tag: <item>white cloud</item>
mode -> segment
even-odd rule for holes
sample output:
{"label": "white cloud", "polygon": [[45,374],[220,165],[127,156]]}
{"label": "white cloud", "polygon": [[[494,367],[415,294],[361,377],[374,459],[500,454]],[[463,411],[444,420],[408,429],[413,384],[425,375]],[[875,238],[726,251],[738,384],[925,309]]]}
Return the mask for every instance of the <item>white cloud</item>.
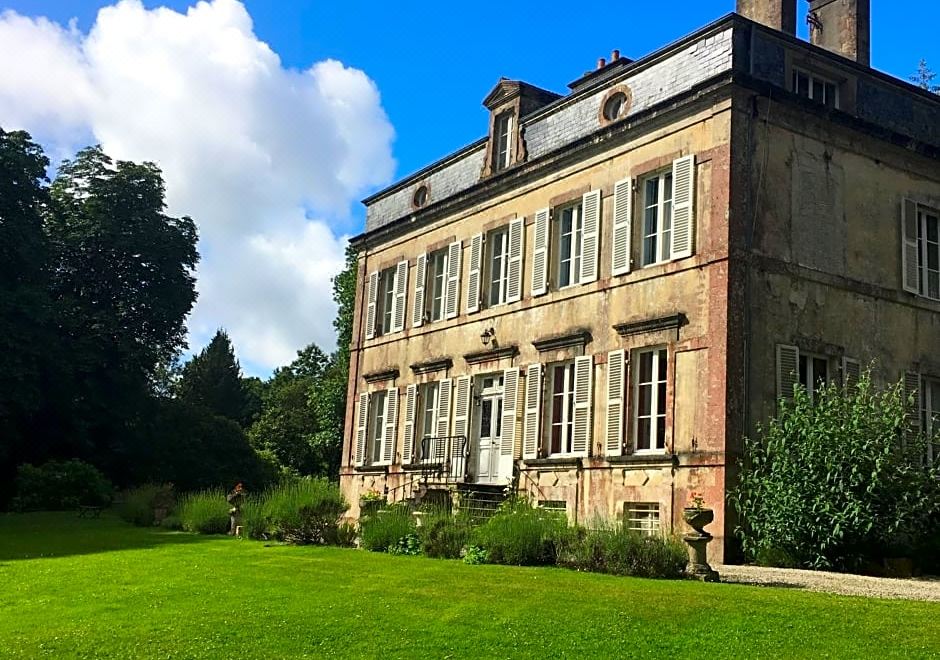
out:
{"label": "white cloud", "polygon": [[245,7],[235,0],[200,2],[182,13],[165,8],[147,9],[137,0],[124,0],[101,10],[89,33],[7,11],[0,16],[0,61],[18,63],[0,68],[0,124],[6,129],[25,128],[55,153],[93,138],[115,158],[155,161],[164,171],[170,213],[192,215],[200,229],[199,301],[190,320],[191,344],[201,346],[219,325],[228,329],[244,362],[270,368],[291,360],[295,351],[311,341],[333,348],[331,277],[342,267],[344,240],[333,227],[347,227],[350,205],[370,187],[386,182],[395,171],[390,146],[394,133],[382,108],[378,89],[365,73],[329,59],[302,71],[286,69],[271,48],[257,38]]}

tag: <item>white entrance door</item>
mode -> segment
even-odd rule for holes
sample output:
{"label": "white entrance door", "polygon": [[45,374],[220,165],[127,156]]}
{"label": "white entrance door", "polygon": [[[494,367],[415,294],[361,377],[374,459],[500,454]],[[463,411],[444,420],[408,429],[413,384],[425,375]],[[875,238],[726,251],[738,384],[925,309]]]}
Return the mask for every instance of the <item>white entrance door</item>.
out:
{"label": "white entrance door", "polygon": [[502,412],[503,407],[502,376],[483,377],[481,385],[478,414],[476,420],[473,448],[475,456],[474,462],[476,481],[480,483],[495,483],[499,481],[499,472]]}

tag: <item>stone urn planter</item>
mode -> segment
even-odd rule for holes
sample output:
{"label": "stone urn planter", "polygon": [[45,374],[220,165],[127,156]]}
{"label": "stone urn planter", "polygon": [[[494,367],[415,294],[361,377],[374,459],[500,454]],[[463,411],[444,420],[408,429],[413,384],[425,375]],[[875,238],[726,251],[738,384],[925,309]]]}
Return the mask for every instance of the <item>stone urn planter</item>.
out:
{"label": "stone urn planter", "polygon": [[696,496],[699,506],[686,507],[683,511],[683,519],[694,531],[682,537],[689,547],[689,563],[685,572],[692,578],[708,582],[719,582],[719,574],[711,568],[707,561],[707,545],[714,537],[703,529],[715,519],[713,510],[700,506],[701,496]]}
{"label": "stone urn planter", "polygon": [[372,516],[387,506],[387,500],[384,498],[379,499],[371,498],[366,499],[360,499],[359,505],[360,511],[360,518],[365,517]]}

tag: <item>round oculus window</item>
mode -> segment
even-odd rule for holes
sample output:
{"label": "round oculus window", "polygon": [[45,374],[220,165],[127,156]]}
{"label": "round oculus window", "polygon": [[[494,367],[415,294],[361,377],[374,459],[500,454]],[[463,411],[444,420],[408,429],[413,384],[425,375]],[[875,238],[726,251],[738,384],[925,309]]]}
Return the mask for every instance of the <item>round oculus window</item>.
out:
{"label": "round oculus window", "polygon": [[429,191],[427,185],[421,185],[415,192],[413,198],[413,203],[416,208],[420,208],[426,205],[429,199]]}
{"label": "round oculus window", "polygon": [[625,111],[627,104],[627,95],[623,92],[616,92],[605,101],[603,111],[604,118],[609,121],[613,121],[619,118]]}

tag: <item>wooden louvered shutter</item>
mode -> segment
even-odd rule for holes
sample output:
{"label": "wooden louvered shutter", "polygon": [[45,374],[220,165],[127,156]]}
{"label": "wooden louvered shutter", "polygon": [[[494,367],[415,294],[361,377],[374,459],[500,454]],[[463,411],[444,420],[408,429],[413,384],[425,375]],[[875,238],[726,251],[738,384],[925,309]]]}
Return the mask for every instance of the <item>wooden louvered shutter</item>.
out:
{"label": "wooden louvered shutter", "polygon": [[370,397],[368,393],[363,393],[359,395],[358,404],[358,408],[356,416],[357,422],[355,445],[355,457],[354,462],[356,466],[363,466],[366,452],[367,426],[369,407],[369,401]]}
{"label": "wooden louvered shutter", "polygon": [[908,418],[911,430],[915,434],[920,433],[921,429],[921,381],[920,374],[916,372],[904,372],[903,377],[903,385],[906,404],[909,408]]}
{"label": "wooden louvered shutter", "polygon": [[452,379],[445,379],[440,382],[439,388],[438,401],[437,428],[435,430],[435,437],[447,437],[450,433],[450,415],[451,403],[452,383]]}
{"label": "wooden louvered shutter", "polygon": [[366,339],[374,338],[375,334],[376,318],[376,307],[377,299],[379,274],[377,270],[370,273],[368,281],[368,301],[366,319]]}
{"label": "wooden louvered shutter", "polygon": [[778,399],[792,400],[794,386],[798,383],[799,365],[799,350],[796,346],[782,345],[777,345],[776,354],[776,367],[777,395]]}
{"label": "wooden louvered shutter", "polygon": [[541,404],[542,364],[534,364],[527,368],[525,400],[523,444],[523,458],[528,459],[534,459],[538,457],[540,433]]}
{"label": "wooden louvered shutter", "polygon": [[444,304],[445,312],[445,318],[450,319],[454,318],[458,315],[459,303],[459,290],[461,266],[462,246],[461,241],[457,241],[448,245],[447,273]]}
{"label": "wooden louvered shutter", "polygon": [[467,296],[466,307],[467,313],[474,313],[480,311],[481,286],[484,242],[484,237],[482,233],[478,233],[471,238],[470,245],[470,258],[467,286]]}
{"label": "wooden louvered shutter", "polygon": [[391,332],[400,332],[404,330],[407,296],[408,268],[409,265],[407,260],[398,263],[396,270],[394,304],[392,325]]}
{"label": "wooden louvered shutter", "polygon": [[546,295],[548,288],[549,250],[550,240],[550,210],[546,208],[535,213],[533,249],[532,282],[532,296]]}
{"label": "wooden louvered shutter", "polygon": [[592,435],[593,407],[593,356],[576,357],[574,363],[574,410],[572,448],[574,454],[587,456],[590,448]]}
{"label": "wooden louvered shutter", "polygon": [[632,193],[633,181],[631,177],[617,182],[614,186],[612,252],[612,275],[622,275],[630,272],[631,268],[632,225]]}
{"label": "wooden louvered shutter", "polygon": [[842,364],[842,370],[843,386],[848,388],[857,386],[861,375],[861,365],[859,361],[848,357],[843,357]]}
{"label": "wooden louvered shutter", "polygon": [[691,155],[677,160],[673,162],[673,209],[671,259],[679,259],[691,256],[694,248],[694,230],[695,156]]}
{"label": "wooden louvered shutter", "polygon": [[395,445],[397,438],[398,408],[398,388],[390,388],[386,390],[385,405],[385,424],[383,440],[382,455],[383,463],[391,464],[394,457]]}
{"label": "wooden louvered shutter", "polygon": [[409,384],[406,389],[405,423],[401,462],[403,464],[409,464],[413,463],[414,448],[415,428],[416,410],[418,394],[418,386],[415,384]]}
{"label": "wooden louvered shutter", "polygon": [[509,228],[508,272],[507,303],[519,302],[522,296],[523,274],[524,230],[524,219],[510,221]]}
{"label": "wooden louvered shutter", "polygon": [[623,451],[624,426],[625,378],[625,350],[617,350],[608,353],[607,404],[607,410],[605,452],[607,456],[620,456]]}
{"label": "wooden louvered shutter", "polygon": [[[472,395],[472,381],[470,376],[459,376],[455,382],[454,411],[454,424],[453,433],[454,437],[451,441],[450,458],[457,459],[466,453],[466,449],[469,444],[469,426]],[[465,467],[460,460],[451,460],[451,472],[453,476],[460,476],[459,472]]]}
{"label": "wooden louvered shutter", "polygon": [[902,263],[902,285],[904,290],[915,294],[920,293],[920,278],[917,207],[916,203],[908,199],[904,199],[902,205],[901,229],[902,247],[901,259]]}
{"label": "wooden louvered shutter", "polygon": [[415,279],[415,291],[413,307],[413,327],[421,327],[424,321],[425,299],[425,294],[427,262],[427,254],[425,253],[418,256],[416,260]]}
{"label": "wooden louvered shutter", "polygon": [[593,190],[583,195],[582,202],[582,232],[579,283],[583,284],[596,281],[598,277],[598,260],[601,214],[601,190]]}
{"label": "wooden louvered shutter", "polygon": [[515,368],[503,370],[503,408],[501,424],[501,430],[502,434],[500,452],[504,456],[512,456],[514,452],[516,433],[516,413],[520,387],[519,370]]}

